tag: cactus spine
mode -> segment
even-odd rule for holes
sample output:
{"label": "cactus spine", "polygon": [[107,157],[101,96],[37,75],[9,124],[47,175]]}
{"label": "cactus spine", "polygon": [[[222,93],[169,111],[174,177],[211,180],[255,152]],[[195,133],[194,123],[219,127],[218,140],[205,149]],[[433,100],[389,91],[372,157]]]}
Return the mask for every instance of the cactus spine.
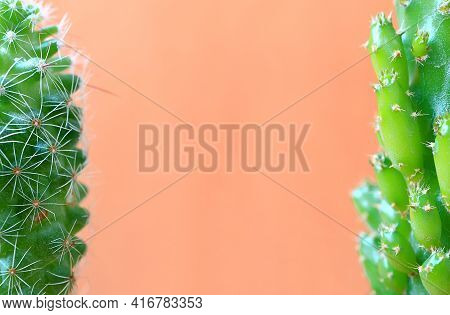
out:
{"label": "cactus spine", "polygon": [[88,214],[79,204],[87,194],[86,187],[77,180],[85,166],[86,156],[78,146],[82,125],[82,111],[75,103],[75,94],[82,86],[81,78],[71,73],[73,68],[71,58],[62,55],[60,38],[65,32],[64,25],[44,27],[45,19],[45,7],[32,1],[0,0],[0,294],[69,294],[75,283],[74,267],[85,252],[87,246],[75,235],[87,224]]}
{"label": "cactus spine", "polygon": [[378,107],[376,135],[383,151],[373,156],[371,162],[375,171],[377,185],[367,182],[355,190],[352,196],[356,207],[372,231],[371,235],[363,234],[360,238],[360,254],[366,274],[376,294],[450,294],[450,210],[449,206],[450,186],[450,132],[449,128],[450,84],[449,76],[450,44],[450,0],[396,0],[395,4],[400,30],[394,28],[391,17],[381,13],[372,19],[369,41],[367,45],[378,82],[374,86]]}

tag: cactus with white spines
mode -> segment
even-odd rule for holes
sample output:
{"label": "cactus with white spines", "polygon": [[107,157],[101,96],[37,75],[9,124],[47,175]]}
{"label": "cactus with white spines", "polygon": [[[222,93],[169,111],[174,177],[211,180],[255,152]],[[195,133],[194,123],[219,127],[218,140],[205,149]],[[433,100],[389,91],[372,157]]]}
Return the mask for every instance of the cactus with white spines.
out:
{"label": "cactus with white spines", "polygon": [[86,164],[86,156],[79,146],[82,124],[82,111],[75,101],[75,97],[82,87],[82,79],[73,73],[74,68],[71,58],[63,55],[61,51],[63,44],[62,37],[65,33],[64,23],[57,26],[46,26],[46,8],[39,2],[21,0],[0,0],[0,294],[69,294],[75,284],[74,269],[86,250],[86,245],[75,235],[87,224],[88,212],[79,205],[87,193],[87,189],[78,179]]}
{"label": "cactus with white spines", "polygon": [[450,132],[449,128],[450,86],[450,0],[395,0],[399,28],[395,30],[391,17],[381,13],[372,19],[370,35],[367,45],[378,82],[374,86],[378,108],[376,135],[383,152],[373,156],[371,160],[378,184],[366,183],[353,192],[354,204],[371,230],[372,236],[363,235],[360,239],[360,253],[364,268],[375,293],[380,294],[450,294]]}

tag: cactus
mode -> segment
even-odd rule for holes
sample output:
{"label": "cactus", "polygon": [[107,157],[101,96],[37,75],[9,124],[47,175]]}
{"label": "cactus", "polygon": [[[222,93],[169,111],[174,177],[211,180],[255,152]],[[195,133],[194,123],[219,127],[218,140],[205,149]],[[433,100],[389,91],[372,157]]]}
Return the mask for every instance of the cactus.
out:
{"label": "cactus", "polygon": [[355,206],[371,231],[370,236],[363,234],[360,238],[360,256],[369,281],[376,294],[450,294],[450,167],[450,130],[449,115],[450,95],[449,63],[450,57],[450,0],[395,0],[399,29],[395,30],[391,17],[381,13],[372,19],[369,38],[367,45],[378,82],[374,86],[378,108],[376,124],[376,133],[382,152],[373,156],[370,161],[374,169],[377,184],[366,182],[352,193]]}
{"label": "cactus", "polygon": [[87,224],[88,212],[78,204],[86,197],[87,189],[78,179],[86,163],[86,156],[79,146],[81,130],[82,110],[75,103],[75,93],[82,88],[82,80],[73,73],[72,58],[61,55],[62,37],[66,31],[65,22],[55,26],[44,26],[46,18],[46,8],[32,1],[18,0],[0,0],[0,294],[69,294],[75,283],[74,269],[86,250],[86,245],[75,235]]}

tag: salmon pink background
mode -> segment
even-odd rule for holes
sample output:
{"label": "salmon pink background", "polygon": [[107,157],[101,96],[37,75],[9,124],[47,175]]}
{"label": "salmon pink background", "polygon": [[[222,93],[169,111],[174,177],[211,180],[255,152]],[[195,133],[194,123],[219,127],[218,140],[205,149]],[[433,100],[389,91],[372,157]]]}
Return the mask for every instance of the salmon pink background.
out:
{"label": "salmon pink background", "polygon": [[[91,192],[86,204],[92,212],[91,223],[82,235],[89,239],[89,252],[78,271],[78,293],[99,294],[366,294],[370,292],[355,251],[356,237],[263,176],[236,171],[230,174],[220,170],[214,174],[194,172],[121,220],[105,229],[110,223],[160,191],[183,174],[173,172],[138,173],[138,124],[177,123],[176,119],[123,83],[125,82],[194,126],[203,123],[261,123],[367,55],[360,46],[367,38],[370,16],[381,10],[390,11],[393,1],[355,0],[340,1],[266,0],[132,0],[122,1],[100,0],[53,0],[57,17],[68,13],[73,24],[66,41],[86,52],[94,62],[90,67],[89,109],[86,124],[89,141],[90,166],[88,172]],[[270,174],[273,178],[356,232],[363,229],[349,198],[350,190],[372,172],[366,160],[377,148],[372,123],[375,112],[375,100],[369,84],[374,78],[367,58],[272,121],[313,125],[304,147],[312,172]]]}

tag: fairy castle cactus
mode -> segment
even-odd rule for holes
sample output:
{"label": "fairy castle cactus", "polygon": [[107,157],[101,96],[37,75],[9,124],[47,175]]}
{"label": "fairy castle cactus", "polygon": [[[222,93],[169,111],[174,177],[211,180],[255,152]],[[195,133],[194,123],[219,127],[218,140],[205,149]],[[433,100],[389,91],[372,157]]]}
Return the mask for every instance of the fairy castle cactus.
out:
{"label": "fairy castle cactus", "polygon": [[395,30],[390,16],[381,13],[372,19],[370,35],[367,45],[378,82],[374,86],[378,107],[378,116],[376,122],[376,133],[382,151],[371,158],[377,183],[366,182],[354,191],[352,196],[357,209],[372,232],[360,235],[360,257],[367,276],[375,294],[450,294],[450,123],[449,118],[450,94],[450,0],[395,0],[399,29]]}
{"label": "fairy castle cactus", "polygon": [[72,58],[61,55],[62,37],[66,31],[63,23],[57,26],[45,26],[45,7],[32,1],[0,0],[0,294],[68,294],[75,283],[74,268],[86,250],[86,245],[75,235],[87,224],[88,212],[79,205],[88,192],[78,178],[86,163],[85,153],[78,146],[81,133],[82,110],[75,104],[75,94],[82,86],[81,79],[72,73]]}

